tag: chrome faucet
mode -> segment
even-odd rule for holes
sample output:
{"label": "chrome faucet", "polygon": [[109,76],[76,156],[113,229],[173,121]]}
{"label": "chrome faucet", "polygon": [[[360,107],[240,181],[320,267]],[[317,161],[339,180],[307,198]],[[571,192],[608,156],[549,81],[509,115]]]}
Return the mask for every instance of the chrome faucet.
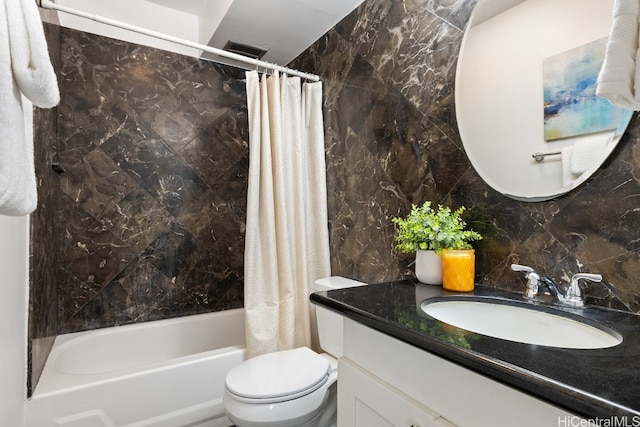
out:
{"label": "chrome faucet", "polygon": [[511,264],[511,269],[516,272],[520,271],[525,273],[525,278],[527,279],[527,283],[526,288],[524,292],[524,296],[528,298],[534,298],[538,295],[540,282],[541,277],[534,269],[528,266],[521,265],[517,264]]}
{"label": "chrome faucet", "polygon": [[545,276],[541,276],[530,267],[516,264],[511,264],[512,271],[519,271],[524,272],[527,279],[527,287],[524,293],[525,297],[530,298],[535,298],[539,292],[540,286],[544,286],[560,303],[576,307],[583,307],[585,303],[584,295],[578,281],[582,279],[597,282],[603,281],[601,274],[581,273],[574,274],[571,278],[569,285],[564,296],[553,280]]}
{"label": "chrome faucet", "polygon": [[579,280],[582,279],[598,282],[602,282],[602,276],[599,274],[581,273],[577,273],[572,276],[569,287],[563,301],[561,298],[561,301],[567,304],[576,307],[582,307],[585,305],[583,292],[579,285]]}

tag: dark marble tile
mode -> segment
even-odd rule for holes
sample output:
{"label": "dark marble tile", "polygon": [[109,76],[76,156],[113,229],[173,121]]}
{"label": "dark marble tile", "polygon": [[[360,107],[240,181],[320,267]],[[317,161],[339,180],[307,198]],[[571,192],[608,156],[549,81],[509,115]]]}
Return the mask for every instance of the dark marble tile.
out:
{"label": "dark marble tile", "polygon": [[196,312],[204,312],[229,308],[241,307],[243,298],[243,282],[236,269],[225,266],[224,260],[218,257],[218,254],[211,254],[211,258],[205,259],[195,265],[184,274],[183,288],[185,293],[193,299]]}
{"label": "dark marble tile", "polygon": [[[511,271],[510,264],[516,262],[531,264],[560,281],[573,272],[599,270],[609,277],[608,287],[587,286],[594,300],[603,305],[637,311],[637,287],[632,278],[637,276],[637,237],[634,201],[637,197],[635,144],[640,134],[640,120],[635,116],[621,146],[590,180],[571,193],[547,202],[525,203],[509,199],[493,191],[474,171],[464,153],[457,127],[453,99],[456,62],[465,25],[475,4],[475,0],[407,0],[403,1],[371,0],[364,3],[296,59],[295,63],[309,66],[336,89],[325,93],[325,127],[332,266],[333,273],[374,282],[411,275],[412,256],[397,254],[392,250],[394,229],[389,226],[391,216],[406,213],[412,203],[419,204],[426,200],[456,206],[467,205],[467,222],[486,237],[476,247],[476,279],[489,285],[516,289],[522,286],[520,277]],[[337,70],[342,72],[341,82],[334,82]]]}
{"label": "dark marble tile", "polygon": [[[35,108],[33,121],[34,125],[34,152],[38,200],[38,208],[30,215],[30,268],[28,339],[28,357],[29,377],[27,381],[27,394],[31,395],[37,384],[58,329],[57,308],[56,303],[58,290],[56,284],[55,270],[58,262],[57,253],[54,248],[58,246],[59,227],[55,225],[56,202],[59,194],[57,174],[52,170],[51,165],[58,162],[57,109],[43,109]],[[60,30],[58,26],[46,24],[44,28],[54,69],[59,78],[60,65]]]}
{"label": "dark marble tile", "polygon": [[159,137],[143,139],[133,143],[127,138],[111,138],[101,146],[109,156],[130,176],[145,190],[155,198],[173,215],[177,215],[191,199],[196,198],[205,190],[206,186],[193,170],[177,156],[175,152]]}
{"label": "dark marble tile", "polygon": [[359,55],[356,55],[345,81],[343,84],[335,102],[335,109],[344,119],[347,125],[357,133],[361,131],[364,123],[368,118],[377,102],[384,96],[385,82],[381,76],[375,72],[374,68]]}
{"label": "dark marble tile", "polygon": [[422,4],[429,10],[446,21],[452,24],[461,30],[464,30],[474,8],[477,3],[477,0],[421,0],[417,3]]}
{"label": "dark marble tile", "polygon": [[[244,75],[243,71],[151,48],[68,29],[61,29],[57,40],[62,99],[58,112],[57,128],[49,132],[59,139],[60,149],[49,148],[66,172],[59,177],[61,194],[56,213],[38,221],[44,228],[51,220],[60,225],[59,234],[45,238],[48,242],[59,241],[57,294],[59,324],[54,333],[75,331],[242,306],[242,291],[237,290],[242,278],[244,219],[246,215],[246,188],[248,165],[248,138]],[[184,291],[185,282],[193,289],[200,278],[207,282],[199,285],[206,304]],[[204,276],[194,275],[195,271],[215,272],[213,281]],[[56,179],[46,178],[47,186],[58,187]],[[188,228],[179,226],[178,217]]]}
{"label": "dark marble tile", "polygon": [[97,296],[102,287],[94,282],[84,281],[78,278],[72,273],[64,269],[58,269],[58,292],[65,298],[59,298],[58,309],[58,314],[61,325],[65,324],[82,310],[84,306]]}
{"label": "dark marble tile", "polygon": [[374,27],[376,32],[369,42],[361,45],[360,52],[373,67],[384,76],[411,102],[426,114],[441,108],[440,101],[448,91],[452,91],[453,87],[449,84],[454,76],[457,54],[462,36],[462,32],[423,8],[411,8],[408,2],[391,2],[387,17],[382,23]]}
{"label": "dark marble tile", "polygon": [[238,162],[248,156],[248,119],[244,108],[238,111],[224,113],[214,121],[195,138],[179,152],[180,157],[193,169],[200,179],[209,186],[217,185],[229,171],[235,169]]}
{"label": "dark marble tile", "polygon": [[89,301],[74,315],[60,324],[60,332],[61,334],[109,327],[133,323],[132,319],[128,317],[123,313],[116,310],[106,295],[99,293]]}
{"label": "dark marble tile", "polygon": [[[353,65],[357,49],[348,43],[335,31],[331,30],[324,35],[301,56],[292,62],[291,66],[303,70],[316,70],[315,72],[322,75],[323,94],[333,94],[338,93],[347,82],[347,77]],[[335,97],[331,96],[323,96],[323,102],[325,113],[329,113],[336,108],[335,103]]]}
{"label": "dark marble tile", "polygon": [[148,249],[141,254],[142,258],[162,273],[171,281],[179,286],[183,286],[184,277],[184,273],[188,271],[202,260],[210,256],[209,251],[202,247],[192,234],[178,224],[173,222],[170,227],[149,245]]}
{"label": "dark marble tile", "polygon": [[[210,188],[199,201],[200,207],[182,215],[177,218],[178,222],[197,238],[201,244],[213,252],[225,252],[230,251],[235,254],[234,258],[243,258],[244,235],[246,214],[246,200],[233,197],[224,197],[225,194]],[[236,184],[235,193],[246,194],[246,186]],[[235,196],[233,188],[224,188],[228,195]],[[234,266],[238,269],[243,263],[239,262]],[[234,187],[232,182],[228,181],[229,187]]]}
{"label": "dark marble tile", "polygon": [[394,268],[384,262],[390,251],[393,238],[388,231],[392,225],[388,220],[388,214],[397,212],[404,199],[398,199],[398,192],[395,185],[361,139],[352,133],[347,140],[346,149],[338,164],[330,168],[334,180],[328,182],[328,192],[330,196],[329,209],[331,246],[342,253],[342,257],[332,259],[332,272],[338,275],[340,271],[357,270],[362,276],[372,279],[381,275],[391,274]]}
{"label": "dark marble tile", "polygon": [[116,276],[135,256],[135,252],[120,239],[99,223],[83,232],[66,243],[60,255],[60,261],[70,273],[83,282],[92,285],[104,286]]}
{"label": "dark marble tile", "polygon": [[86,211],[97,218],[101,218],[104,213],[110,210],[121,200],[136,188],[134,180],[109,157],[106,153],[99,149],[95,149],[83,157],[81,161],[65,168],[65,173],[61,175],[60,181],[61,191],[81,206]]}
{"label": "dark marble tile", "polygon": [[129,318],[134,322],[140,322],[159,319],[163,310],[158,310],[158,307],[166,307],[168,301],[179,301],[185,298],[180,288],[166,276],[143,258],[138,258],[123,270],[108,284],[100,292],[101,296],[110,301],[113,308],[125,318]]}
{"label": "dark marble tile", "polygon": [[142,251],[163,232],[167,229],[173,220],[173,216],[154,198],[144,190],[140,189],[127,195],[110,210],[103,215],[100,222],[116,236],[127,246],[131,248],[133,252],[138,253]]}
{"label": "dark marble tile", "polygon": [[205,61],[192,61],[187,67],[179,71],[180,78],[175,84],[175,92],[185,99],[199,113],[200,119],[193,118],[198,127],[202,124],[209,124],[224,114],[230,111],[241,111],[246,109],[245,88],[245,75],[244,71]]}

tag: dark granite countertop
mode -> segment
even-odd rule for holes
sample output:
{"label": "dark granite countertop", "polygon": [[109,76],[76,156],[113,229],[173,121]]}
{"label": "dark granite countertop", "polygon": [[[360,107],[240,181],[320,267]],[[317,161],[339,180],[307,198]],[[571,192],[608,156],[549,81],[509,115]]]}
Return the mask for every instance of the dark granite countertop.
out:
{"label": "dark granite countertop", "polygon": [[[600,349],[566,349],[519,343],[490,337],[461,330],[434,319],[424,313],[420,308],[421,301],[431,298],[495,298],[523,303],[530,303],[518,293],[477,285],[475,291],[467,294],[450,293],[437,286],[424,285],[407,280],[366,286],[318,292],[311,295],[312,302],[337,311],[347,317],[400,340],[489,377],[591,420],[627,419],[628,425],[639,425],[640,421],[640,316],[624,312],[591,307],[566,310],[570,313],[577,314],[605,324],[622,335],[624,341],[615,347]],[[543,310],[554,309],[547,304],[537,303]]]}

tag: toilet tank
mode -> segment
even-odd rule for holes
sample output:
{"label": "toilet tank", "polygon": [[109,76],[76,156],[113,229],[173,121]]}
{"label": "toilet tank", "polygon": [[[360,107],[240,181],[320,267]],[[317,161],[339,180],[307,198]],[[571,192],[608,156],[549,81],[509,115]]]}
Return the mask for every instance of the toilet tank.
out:
{"label": "toilet tank", "polygon": [[[319,342],[321,349],[336,358],[343,356],[343,345],[342,341],[343,335],[343,316],[322,306],[315,305]],[[367,285],[366,283],[338,276],[332,276],[319,279],[314,282],[314,291],[321,291]]]}

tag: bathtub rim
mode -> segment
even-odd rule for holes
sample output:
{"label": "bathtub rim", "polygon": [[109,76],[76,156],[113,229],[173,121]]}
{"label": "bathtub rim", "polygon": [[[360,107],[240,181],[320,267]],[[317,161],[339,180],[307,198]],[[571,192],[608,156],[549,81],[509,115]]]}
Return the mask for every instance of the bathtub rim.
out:
{"label": "bathtub rim", "polygon": [[29,399],[36,400],[52,395],[59,394],[69,391],[89,387],[97,387],[105,383],[118,381],[126,377],[142,376],[148,373],[155,373],[174,368],[178,365],[197,363],[202,360],[208,360],[226,355],[230,352],[247,352],[244,344],[232,345],[152,363],[138,365],[102,373],[82,374],[65,373],[56,371],[52,366],[53,362],[60,347],[77,338],[108,333],[118,333],[113,330],[121,328],[134,329],[144,329],[155,326],[160,326],[165,323],[178,321],[187,323],[190,317],[215,317],[223,313],[227,316],[241,316],[244,320],[244,308],[236,308],[217,312],[204,313],[167,319],[163,319],[152,321],[70,333],[57,336],[37,385]]}

